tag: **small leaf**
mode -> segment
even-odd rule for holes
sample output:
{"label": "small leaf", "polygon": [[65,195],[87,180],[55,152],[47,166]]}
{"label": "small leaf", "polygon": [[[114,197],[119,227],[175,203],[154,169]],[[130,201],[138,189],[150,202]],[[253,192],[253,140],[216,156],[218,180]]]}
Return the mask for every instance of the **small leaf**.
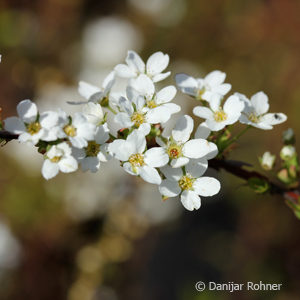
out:
{"label": "small leaf", "polygon": [[269,183],[265,180],[261,178],[255,177],[253,177],[248,180],[249,187],[255,191],[256,193],[260,194],[267,193],[265,192],[269,191],[270,187]]}

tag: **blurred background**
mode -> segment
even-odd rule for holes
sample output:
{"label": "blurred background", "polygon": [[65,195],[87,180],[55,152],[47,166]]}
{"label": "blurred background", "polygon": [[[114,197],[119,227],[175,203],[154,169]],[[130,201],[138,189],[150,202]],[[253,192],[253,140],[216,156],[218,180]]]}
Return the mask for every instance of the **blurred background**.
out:
{"label": "blurred background", "polygon": [[[119,300],[147,300],[262,299],[291,300],[300,298],[300,223],[281,198],[254,195],[239,179],[225,173],[215,174],[222,182],[222,191],[215,199],[203,199],[201,210],[187,213],[176,198],[162,202],[156,187],[125,174],[116,163],[103,164],[98,174],[80,173],[61,175],[50,181],[45,181],[40,174],[42,158],[33,148],[11,142],[0,150],[0,300],[26,299],[33,300]],[[269,132],[253,129],[245,136],[231,158],[244,160],[258,167],[257,157],[267,150],[277,153],[281,150],[281,132],[289,127],[293,127],[299,140],[300,126],[298,114],[300,110],[300,17],[300,2],[281,0],[216,0],[212,1],[196,0],[72,0],[1,0],[0,5],[0,51],[2,58],[0,69],[0,103],[2,119],[15,114],[18,101],[29,98],[37,102],[41,110],[59,107],[71,111],[66,101],[82,100],[77,91],[78,80],[85,80],[98,85],[115,65],[124,61],[128,49],[136,50],[146,60],[149,55],[160,50],[170,55],[172,76],[164,84],[174,84],[175,72],[183,72],[200,77],[217,68],[227,73],[227,81],[233,85],[232,92],[239,91],[249,96],[262,89],[269,95],[272,112],[286,112],[289,121]],[[197,281],[233,282],[244,283],[248,281],[283,284],[281,291],[267,292],[196,292],[194,286]],[[190,112],[195,103],[188,97],[178,93],[175,101],[181,104],[183,113]]]}

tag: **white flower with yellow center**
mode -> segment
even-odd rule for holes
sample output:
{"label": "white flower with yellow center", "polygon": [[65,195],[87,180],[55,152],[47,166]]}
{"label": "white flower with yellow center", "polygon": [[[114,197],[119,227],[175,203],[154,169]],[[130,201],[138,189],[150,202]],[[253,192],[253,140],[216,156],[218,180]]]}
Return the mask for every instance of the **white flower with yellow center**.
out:
{"label": "white flower with yellow center", "polygon": [[130,174],[133,175],[142,177],[145,181],[154,184],[161,184],[161,178],[156,168],[164,166],[168,163],[168,157],[163,149],[159,147],[155,147],[150,149],[146,151],[146,141],[145,136],[142,132],[138,130],[134,130],[125,140],[118,139],[114,141],[108,146],[108,150],[114,157],[122,162],[124,170]]}
{"label": "white flower with yellow center", "polygon": [[162,73],[167,67],[169,63],[169,56],[159,51],[155,53],[150,56],[145,64],[138,54],[134,51],[128,51],[126,59],[126,64],[118,64],[115,68],[116,75],[122,78],[137,78],[141,74],[145,74],[154,82],[158,82],[164,79],[170,75],[170,72]]}
{"label": "white flower with yellow center", "polygon": [[192,118],[188,115],[184,115],[177,121],[173,130],[170,137],[162,138],[157,138],[156,141],[162,148],[168,156],[172,167],[177,168],[185,165],[192,159],[198,159],[203,157],[208,154],[211,149],[210,145],[206,139],[200,138],[193,139],[189,140],[194,126],[194,122]]}
{"label": "white flower with yellow center", "polygon": [[129,98],[136,98],[139,94],[145,98],[146,104],[144,110],[146,112],[151,110],[151,113],[155,115],[160,113],[161,109],[164,109],[164,113],[160,115],[163,116],[162,117],[160,122],[165,123],[170,119],[171,115],[180,111],[181,110],[180,106],[174,103],[170,103],[175,96],[177,92],[175,86],[167,86],[156,93],[155,90],[155,86],[153,82],[149,77],[144,74],[142,74],[135,79],[131,81],[131,85],[128,89],[131,94]]}
{"label": "white flower with yellow center", "polygon": [[45,179],[50,179],[56,176],[60,171],[64,173],[68,173],[76,171],[78,169],[78,165],[76,160],[71,154],[71,149],[69,145],[65,142],[55,145],[51,146],[50,150],[45,154],[45,160],[42,167],[42,174]]}
{"label": "white flower with yellow center", "polygon": [[109,153],[108,155],[107,150],[108,144],[105,143],[109,138],[109,130],[106,123],[97,127],[95,137],[93,141],[89,141],[87,146],[83,148],[79,149],[74,147],[72,152],[74,156],[80,164],[83,171],[89,170],[92,172],[96,172],[99,170],[101,162],[107,162],[110,158]]}
{"label": "white flower with yellow center", "polygon": [[267,113],[269,109],[268,96],[263,92],[258,92],[252,96],[250,100],[244,95],[239,93],[234,94],[239,97],[244,103],[245,105],[244,109],[240,118],[241,123],[250,125],[260,129],[267,130],[271,130],[273,127],[273,125],[281,124],[287,120],[287,116],[282,113]]}
{"label": "white flower with yellow center", "polygon": [[79,148],[87,147],[89,141],[93,141],[96,131],[96,126],[88,121],[87,117],[81,113],[75,113],[72,118],[68,116],[65,112],[61,111],[60,114],[60,127],[59,138],[68,138],[71,143],[74,147]]}
{"label": "white flower with yellow center", "polygon": [[57,139],[56,130],[55,132],[54,128],[57,124],[58,120],[58,114],[54,112],[45,112],[39,115],[39,113],[36,104],[29,100],[22,100],[17,106],[18,117],[12,117],[8,118],[4,121],[5,125],[5,129],[10,132],[19,135],[18,140],[21,142],[29,142],[35,145],[41,140],[48,141],[53,141]]}
{"label": "white flower with yellow center", "polygon": [[241,113],[244,107],[244,103],[237,96],[233,95],[228,98],[224,104],[222,108],[221,103],[222,99],[218,96],[214,95],[211,99],[209,103],[210,107],[198,106],[193,109],[193,113],[197,116],[206,119],[205,123],[210,130],[214,131],[218,131],[222,129],[227,125],[230,125],[238,121],[241,115]]}
{"label": "white flower with yellow center", "polygon": [[173,168],[169,166],[166,166],[160,169],[166,178],[162,182],[159,187],[159,190],[163,197],[164,198],[175,197],[180,195],[181,202],[186,209],[190,211],[199,209],[201,205],[201,198],[198,196],[212,196],[218,193],[220,189],[220,183],[217,179],[210,177],[201,177],[206,170],[207,166],[201,166],[189,163],[184,168],[184,172],[182,168]]}
{"label": "white flower with yellow center", "polygon": [[213,95],[218,95],[216,96],[222,97],[228,93],[231,89],[231,85],[227,83],[224,83],[226,77],[226,73],[216,70],[211,72],[203,78],[196,78],[187,75],[183,73],[177,74],[175,78],[178,88],[184,93],[196,98],[198,100],[204,100],[210,102]]}

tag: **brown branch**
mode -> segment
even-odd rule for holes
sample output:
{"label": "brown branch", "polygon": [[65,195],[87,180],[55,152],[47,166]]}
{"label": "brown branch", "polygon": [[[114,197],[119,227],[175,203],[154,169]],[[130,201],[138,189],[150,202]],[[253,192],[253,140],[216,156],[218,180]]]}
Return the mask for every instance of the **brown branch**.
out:
{"label": "brown branch", "polygon": [[3,140],[9,141],[13,140],[18,139],[18,135],[17,134],[13,134],[9,132],[4,130],[0,130],[0,139],[5,139]]}

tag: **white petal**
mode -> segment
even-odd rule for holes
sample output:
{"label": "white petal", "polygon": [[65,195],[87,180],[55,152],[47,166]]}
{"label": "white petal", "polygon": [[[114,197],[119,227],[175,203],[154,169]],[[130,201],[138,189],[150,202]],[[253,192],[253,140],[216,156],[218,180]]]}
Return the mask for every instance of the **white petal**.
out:
{"label": "white petal", "polygon": [[84,138],[79,136],[74,136],[76,137],[69,137],[69,139],[71,143],[74,147],[79,148],[87,147],[88,143],[87,142]]}
{"label": "white petal", "polygon": [[92,95],[96,93],[101,91],[100,88],[83,81],[80,81],[79,84],[78,90],[79,94],[85,98],[85,99],[89,100]]}
{"label": "white petal", "polygon": [[196,79],[183,73],[179,73],[181,74],[176,74],[175,79],[178,87],[182,92],[192,96],[197,96],[198,87],[198,83]]}
{"label": "white petal", "polygon": [[200,138],[205,139],[210,135],[211,131],[207,126],[206,123],[201,123],[198,127],[195,133],[195,138]]}
{"label": "white petal", "polygon": [[109,92],[113,85],[115,81],[115,73],[116,72],[112,71],[104,78],[102,85],[103,91],[105,96],[106,96],[108,92]]}
{"label": "white petal", "polygon": [[127,113],[123,112],[121,112],[116,115],[115,114],[114,121],[121,125],[122,128],[128,128],[132,126],[133,126],[134,123],[132,122],[130,117]]}
{"label": "white petal", "polygon": [[88,171],[89,170],[94,173],[98,171],[100,167],[100,162],[98,158],[96,157],[86,157],[80,162],[82,170],[84,171]]}
{"label": "white petal", "polygon": [[203,158],[199,159],[191,159],[189,162],[185,167],[186,172],[192,176],[192,177],[197,178],[203,175],[206,171],[208,166],[208,162],[207,159]]}
{"label": "white petal", "polygon": [[251,103],[254,108],[257,115],[261,115],[266,113],[269,109],[268,96],[263,92],[258,92],[251,97]]}
{"label": "white petal", "polygon": [[126,58],[126,62],[130,68],[131,69],[136,71],[136,73],[144,73],[145,71],[145,65],[144,63],[138,54],[135,51],[129,50]]}
{"label": "white petal", "polygon": [[173,181],[178,181],[183,176],[183,172],[181,168],[173,168],[168,165],[164,166],[165,167],[160,168],[161,171],[167,179],[169,179]]}
{"label": "white petal", "polygon": [[110,143],[108,147],[108,151],[117,159],[123,161],[128,161],[129,158],[131,154],[133,154],[134,147],[130,144],[132,143],[128,143],[124,140],[118,139]]}
{"label": "white petal", "polygon": [[133,80],[131,84],[133,88],[137,91],[142,95],[146,97],[146,99],[152,99],[153,96],[155,91],[155,87],[152,81],[149,77],[144,74],[142,74],[137,77],[137,78]]}
{"label": "white petal", "polygon": [[188,115],[184,115],[177,121],[175,127],[172,131],[172,135],[175,141],[180,142],[186,142],[189,138],[193,130],[194,123],[193,119],[189,116]]}
{"label": "white petal", "polygon": [[64,173],[68,173],[76,171],[78,168],[78,164],[75,158],[71,156],[67,156],[69,157],[62,158],[59,162],[58,164],[60,171]]}
{"label": "white petal", "polygon": [[181,109],[182,108],[178,105],[174,103],[166,103],[162,105],[163,107],[167,108],[168,112],[171,114],[173,114],[179,112]]}
{"label": "white petal", "polygon": [[168,77],[171,73],[170,70],[169,72],[163,73],[158,74],[152,77],[152,79],[154,83],[157,82],[161,81]]}
{"label": "white petal", "polygon": [[43,128],[50,129],[57,125],[58,125],[59,116],[57,112],[49,111],[45,112],[43,112],[40,116],[40,120],[39,118],[40,123]]}
{"label": "white petal", "polygon": [[123,167],[126,172],[134,176],[135,176],[139,175],[140,171],[140,168],[138,167],[134,169],[136,170],[133,170],[132,165],[128,162],[127,162],[123,164]]}
{"label": "white petal", "polygon": [[156,100],[157,104],[160,104],[170,102],[175,96],[177,91],[176,90],[175,86],[167,86],[159,91],[156,95]]}
{"label": "white petal", "polygon": [[186,190],[181,195],[181,202],[184,207],[188,210],[191,211],[199,209],[201,205],[201,201],[200,198],[195,192]]}
{"label": "white petal", "polygon": [[116,75],[122,78],[132,78],[136,76],[137,75],[135,71],[129,68],[127,65],[123,64],[118,64],[114,69],[116,73]]}
{"label": "white petal", "polygon": [[147,74],[153,76],[160,73],[165,70],[169,63],[169,56],[166,54],[161,53],[163,52],[157,52],[153,54],[148,58],[146,66]]}
{"label": "white petal", "polygon": [[210,107],[213,111],[217,111],[219,110],[222,98],[219,94],[215,94],[213,92],[209,99],[209,103]]}
{"label": "white petal", "polygon": [[157,107],[152,109],[151,109],[147,112],[146,117],[147,123],[148,121],[151,125],[152,124],[164,123],[170,119],[170,113],[168,109],[168,107],[160,106]]}
{"label": "white petal", "polygon": [[141,167],[140,168],[140,175],[145,181],[150,183],[159,185],[161,182],[161,178],[158,172],[155,168],[145,165]]}
{"label": "white petal", "polygon": [[30,123],[36,121],[37,116],[38,112],[36,104],[29,100],[22,100],[17,106],[17,111],[20,118],[26,123]]}
{"label": "white petal", "polygon": [[218,154],[218,150],[217,145],[211,142],[209,142],[209,151],[205,156],[205,158],[209,160],[209,159],[213,159]]}
{"label": "white petal", "polygon": [[214,87],[214,92],[219,94],[223,96],[229,92],[231,88],[231,84],[225,83],[223,84],[222,84],[218,86]]}
{"label": "white petal", "polygon": [[287,120],[287,116],[285,114],[281,113],[269,113],[265,115],[260,119],[262,123],[265,123],[269,125],[273,125],[280,124],[286,121]]}
{"label": "white petal", "polygon": [[44,178],[48,180],[54,177],[58,174],[59,170],[59,168],[57,164],[56,163],[52,163],[49,159],[46,159],[43,164],[42,169],[41,171]]}
{"label": "white petal", "polygon": [[208,152],[209,154],[210,148],[207,140],[203,139],[192,139],[185,143],[182,149],[183,155],[189,158],[195,158],[193,159],[204,157]]}
{"label": "white petal", "polygon": [[201,118],[206,119],[213,119],[213,113],[209,108],[200,106],[196,106],[198,107],[194,107],[193,111],[194,115],[195,115]]}
{"label": "white petal", "polygon": [[240,100],[238,96],[232,95],[226,101],[223,107],[225,113],[229,116],[233,115],[238,117],[239,118],[241,113],[244,108],[244,103]]}
{"label": "white petal", "polygon": [[97,125],[102,121],[104,116],[102,108],[100,104],[91,102],[89,102],[83,106],[82,109],[83,114],[84,114],[89,122],[95,125]]}
{"label": "white petal", "polygon": [[169,159],[168,155],[166,153],[165,149],[161,147],[155,147],[150,149],[145,152],[144,160],[146,164],[152,167],[160,167],[164,166],[168,163]]}
{"label": "white petal", "polygon": [[204,78],[205,82],[206,83],[210,85],[212,87],[219,85],[223,83],[226,77],[226,74],[223,72],[216,70],[211,72]]}
{"label": "white petal", "polygon": [[77,134],[78,138],[79,136],[83,138],[88,141],[90,141],[94,139],[95,137],[96,129],[95,125],[87,122],[77,127]]}
{"label": "white petal", "polygon": [[224,128],[227,124],[226,122],[217,122],[214,120],[206,120],[206,122],[205,122],[208,127],[211,131],[218,131]]}
{"label": "white petal", "polygon": [[26,131],[26,128],[22,120],[17,117],[10,117],[4,120],[5,126],[5,130],[6,130],[12,133],[16,134],[20,134]]}
{"label": "white petal", "polygon": [[138,130],[134,130],[130,135],[128,135],[126,142],[131,144],[134,150],[133,149],[133,153],[143,153],[146,147],[146,141],[145,136],[142,132]]}
{"label": "white petal", "polygon": [[174,168],[179,168],[185,165],[189,162],[189,158],[185,157],[180,157],[177,159],[172,159],[171,162],[171,166]]}
{"label": "white petal", "polygon": [[142,124],[141,124],[137,130],[141,132],[144,136],[148,135],[151,129],[151,125],[148,123],[144,123]]}
{"label": "white petal", "polygon": [[179,195],[181,191],[181,189],[179,186],[177,181],[169,180],[168,179],[162,181],[159,187],[159,192],[164,196],[171,197],[175,197]]}
{"label": "white petal", "polygon": [[196,179],[196,180],[193,185],[193,187],[196,193],[202,196],[208,197],[206,196],[212,196],[216,194],[220,191],[220,182],[216,179],[212,177],[203,177]]}

